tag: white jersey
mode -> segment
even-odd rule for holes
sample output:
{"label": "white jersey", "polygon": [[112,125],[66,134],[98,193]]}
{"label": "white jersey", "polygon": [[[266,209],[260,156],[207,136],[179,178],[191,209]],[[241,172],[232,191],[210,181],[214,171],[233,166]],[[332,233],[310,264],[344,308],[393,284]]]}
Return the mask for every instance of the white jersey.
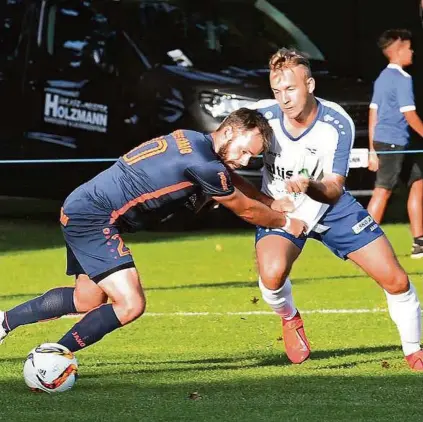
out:
{"label": "white jersey", "polygon": [[349,158],[354,139],[355,129],[353,121],[343,108],[337,104],[317,98],[318,104],[318,111],[315,120],[305,132],[295,139],[285,130],[283,122],[283,113],[276,100],[261,100],[250,107],[258,110],[264,115],[273,129],[274,133],[270,148],[263,156],[264,163],[263,172],[262,191],[268,195],[276,199],[289,195],[294,202],[295,210],[289,216],[303,220],[308,225],[308,232],[315,228],[320,219],[328,209],[329,205],[318,202],[303,194],[289,194],[285,187],[285,180],[301,172],[305,172],[313,179],[318,180],[322,178],[323,174],[336,173],[347,177],[349,166]]}

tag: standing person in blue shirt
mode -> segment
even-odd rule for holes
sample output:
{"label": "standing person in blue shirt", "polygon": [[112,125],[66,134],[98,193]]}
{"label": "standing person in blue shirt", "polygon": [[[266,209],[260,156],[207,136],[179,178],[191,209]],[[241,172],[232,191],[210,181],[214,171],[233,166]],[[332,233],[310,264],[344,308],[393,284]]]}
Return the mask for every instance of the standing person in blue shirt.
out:
{"label": "standing person in blue shirt", "polygon": [[[231,170],[247,165],[251,156],[257,155],[269,146],[273,131],[265,118],[258,111],[241,108],[228,116],[215,131],[208,135],[188,130],[179,130],[143,143],[122,156],[115,164],[72,192],[64,202],[60,220],[67,251],[67,275],[75,276],[75,287],[58,287],[0,314],[0,342],[13,330],[20,326],[59,317],[67,314],[88,312],[57,342],[74,352],[97,342],[107,334],[133,321],[142,315],[145,309],[145,298],[139,275],[131,253],[122,240],[121,233],[142,229],[152,216],[166,217],[184,204],[194,196],[208,195],[248,222],[273,227],[281,227],[287,223],[280,201],[261,195],[260,202],[249,198],[234,186],[231,177]],[[299,236],[305,229],[304,222],[291,219],[289,232],[294,236]]]}
{"label": "standing person in blue shirt", "polygon": [[[409,147],[409,126],[423,138],[423,123],[416,112],[416,108],[414,100],[412,78],[403,68],[412,64],[413,52],[411,48],[411,33],[404,29],[392,29],[384,32],[379,39],[378,45],[390,63],[379,75],[374,84],[374,90],[369,112],[369,170],[376,172],[375,188],[371,199],[368,205],[368,211],[379,224],[383,218],[388,201],[394,188],[401,178],[410,188],[407,206],[411,231],[414,240],[411,254],[411,258],[423,258],[423,157],[418,154],[406,154],[400,153]],[[389,151],[382,155],[376,153]]]}

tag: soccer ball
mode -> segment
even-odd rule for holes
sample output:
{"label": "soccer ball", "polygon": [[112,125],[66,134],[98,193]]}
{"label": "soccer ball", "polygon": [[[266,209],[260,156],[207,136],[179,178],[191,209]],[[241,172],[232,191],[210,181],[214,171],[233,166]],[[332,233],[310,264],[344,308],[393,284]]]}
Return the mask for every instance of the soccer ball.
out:
{"label": "soccer ball", "polygon": [[24,364],[23,373],[26,385],[33,391],[43,391],[49,393],[55,393],[64,392],[72,388],[76,382],[78,369],[78,364],[74,354],[65,347],[59,344],[53,343],[45,343],[36,347],[30,351]]}

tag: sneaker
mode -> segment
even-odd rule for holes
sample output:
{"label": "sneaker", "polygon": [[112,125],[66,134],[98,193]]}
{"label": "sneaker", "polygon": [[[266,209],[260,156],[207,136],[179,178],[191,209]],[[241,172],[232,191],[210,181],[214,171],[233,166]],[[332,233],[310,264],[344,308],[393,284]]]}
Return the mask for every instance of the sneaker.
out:
{"label": "sneaker", "polygon": [[283,337],[286,353],[291,362],[295,364],[300,364],[310,357],[310,348],[308,340],[305,334],[303,321],[298,311],[297,313],[292,319],[288,320],[282,319]]}
{"label": "sneaker", "polygon": [[2,324],[4,320],[4,318],[5,312],[1,311],[0,312],[0,344],[2,343],[4,339],[7,335],[8,334],[5,329],[4,329]]}
{"label": "sneaker", "polygon": [[420,350],[410,355],[406,356],[405,357],[406,360],[411,369],[415,371],[423,371],[423,350]]}
{"label": "sneaker", "polygon": [[423,258],[423,246],[415,243],[413,243],[411,255],[410,255],[412,259],[418,259]]}

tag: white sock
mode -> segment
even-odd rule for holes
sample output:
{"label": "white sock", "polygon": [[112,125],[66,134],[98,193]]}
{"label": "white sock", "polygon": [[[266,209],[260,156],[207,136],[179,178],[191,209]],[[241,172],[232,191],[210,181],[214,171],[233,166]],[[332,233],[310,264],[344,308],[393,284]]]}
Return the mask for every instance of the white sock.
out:
{"label": "white sock", "polygon": [[419,301],[414,286],[410,283],[410,288],[407,292],[393,295],[385,291],[387,299],[389,313],[393,321],[397,326],[400,336],[404,355],[407,356],[421,349],[420,345],[421,335],[421,310]]}
{"label": "white sock", "polygon": [[284,284],[281,288],[275,290],[271,290],[265,287],[260,278],[259,279],[259,287],[261,291],[264,301],[279,315],[283,318],[288,320],[293,318],[296,314],[297,310],[294,304],[292,294],[292,288],[291,281],[287,277]]}

